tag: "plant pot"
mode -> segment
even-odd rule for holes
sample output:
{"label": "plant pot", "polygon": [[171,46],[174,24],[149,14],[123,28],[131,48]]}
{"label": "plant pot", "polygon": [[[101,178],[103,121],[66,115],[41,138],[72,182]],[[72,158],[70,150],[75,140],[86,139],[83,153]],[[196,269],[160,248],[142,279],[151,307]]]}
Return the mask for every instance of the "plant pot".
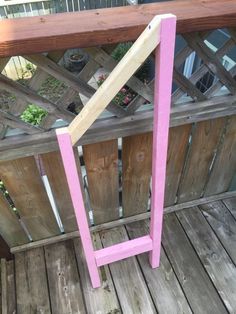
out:
{"label": "plant pot", "polygon": [[86,63],[86,56],[82,54],[78,53],[79,54],[73,54],[69,56],[68,61],[68,69],[72,72],[80,72],[82,70]]}

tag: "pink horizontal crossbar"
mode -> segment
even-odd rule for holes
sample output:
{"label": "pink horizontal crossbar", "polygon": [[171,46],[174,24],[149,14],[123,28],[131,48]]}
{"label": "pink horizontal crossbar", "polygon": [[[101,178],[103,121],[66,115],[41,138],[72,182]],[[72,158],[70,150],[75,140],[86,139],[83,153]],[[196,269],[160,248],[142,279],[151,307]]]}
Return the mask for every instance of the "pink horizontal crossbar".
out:
{"label": "pink horizontal crossbar", "polygon": [[133,240],[131,240],[111,246],[100,250],[95,251],[95,259],[98,267],[123,259],[139,254],[150,251],[153,249],[152,240],[149,235],[146,236],[140,237]]}

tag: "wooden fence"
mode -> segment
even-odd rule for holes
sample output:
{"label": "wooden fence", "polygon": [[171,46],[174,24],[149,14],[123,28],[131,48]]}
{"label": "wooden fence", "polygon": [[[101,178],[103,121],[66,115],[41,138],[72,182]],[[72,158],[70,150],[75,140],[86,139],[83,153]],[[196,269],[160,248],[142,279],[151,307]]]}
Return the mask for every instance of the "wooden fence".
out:
{"label": "wooden fence", "polygon": [[[18,52],[37,67],[33,77],[24,86],[0,75],[1,89],[16,96],[14,105],[0,111],[0,118],[2,139],[0,143],[0,176],[9,194],[0,194],[0,233],[14,252],[34,246],[78,235],[74,214],[54,130],[55,125],[66,125],[75,115],[68,110],[68,106],[74,102],[76,108],[81,108],[95,91],[94,85],[89,84],[101,73],[109,73],[117,63],[113,56],[117,44],[107,45],[105,37],[97,34],[105,30],[95,30],[102,46],[83,48],[88,57],[86,65],[80,73],[74,74],[65,69],[60,61],[66,50],[50,52],[46,55],[39,54],[36,46],[34,52],[28,53],[32,46],[21,47],[18,40],[15,44],[14,54]],[[176,53],[174,72],[174,82],[177,87],[173,89],[172,100],[171,124],[169,140],[165,205],[167,212],[235,194],[229,190],[236,171],[236,82],[234,78],[236,73],[236,66],[226,69],[222,63],[223,57],[236,46],[236,31],[230,24],[228,30],[230,37],[215,53],[206,42],[215,28],[224,27],[223,19],[215,19],[213,24],[198,18],[198,24],[191,15],[192,22],[195,27],[191,33],[181,32],[187,45]],[[128,105],[112,102],[105,113],[93,125],[78,143],[77,159],[80,176],[85,188],[84,193],[93,231],[130,221],[148,217],[149,211],[151,170],[153,81],[150,75],[145,81],[137,74],[128,81],[126,87],[134,97]],[[44,108],[48,113],[37,127],[21,121],[20,116],[30,102]],[[144,10],[149,13],[149,18],[161,9],[168,12],[168,4],[145,5],[139,12],[132,8],[123,8],[122,13],[132,17],[132,13],[139,14]],[[194,51],[201,61],[194,72],[188,78],[181,73],[186,60]],[[61,83],[56,88],[57,99],[50,94],[41,94],[41,87],[51,76]],[[140,17],[136,15],[136,24],[122,35],[126,41],[134,39],[134,30],[139,32]],[[0,64],[3,70],[10,53],[0,41],[0,53],[2,57]],[[188,13],[182,14],[177,26],[178,32],[189,17]],[[208,74],[215,78],[208,84],[203,92],[200,87],[205,81]],[[119,18],[122,9],[112,9],[114,21]],[[232,3],[228,10],[229,14],[236,13],[236,8]],[[189,3],[189,12],[193,11],[195,3]],[[114,30],[107,25],[107,36]],[[179,1],[175,5],[177,9],[183,4]],[[48,50],[51,50],[53,43],[48,44]],[[211,2],[213,13],[215,4]],[[102,9],[100,15],[107,14]],[[85,13],[78,13],[82,18]],[[11,207],[17,208],[14,212]],[[63,229],[65,235],[61,235]]]}
{"label": "wooden fence", "polygon": [[[125,0],[109,0],[111,1],[103,0],[96,1],[74,0],[6,0],[0,0],[0,19],[7,19],[27,17],[34,16],[39,16],[56,13],[69,12],[73,12],[87,10],[92,9],[113,7],[126,5],[129,3]],[[17,56],[10,59],[8,63],[4,69],[3,74],[12,79],[17,80],[24,78],[26,75],[30,75],[29,71],[27,71],[27,66],[32,64],[21,57]]]}

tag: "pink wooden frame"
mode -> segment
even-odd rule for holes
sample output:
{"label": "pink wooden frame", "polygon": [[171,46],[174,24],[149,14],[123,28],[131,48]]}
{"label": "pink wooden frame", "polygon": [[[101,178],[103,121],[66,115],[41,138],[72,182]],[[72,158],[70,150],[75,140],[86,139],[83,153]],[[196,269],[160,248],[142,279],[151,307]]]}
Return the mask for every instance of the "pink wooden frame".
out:
{"label": "pink wooden frame", "polygon": [[65,129],[64,133],[59,130],[57,132],[57,136],[71,197],[75,211],[78,225],[93,288],[101,286],[98,267],[132,256],[149,251],[150,257],[150,263],[153,268],[158,267],[160,262],[161,240],[163,216],[167,152],[170,110],[173,64],[175,39],[176,18],[173,16],[168,16],[161,19],[160,39],[160,43],[156,50],[155,89],[154,106],[153,147],[152,180],[151,222],[150,229],[150,235],[131,240],[102,249],[95,251],[93,247],[90,233],[79,180],[71,140],[69,133]]}

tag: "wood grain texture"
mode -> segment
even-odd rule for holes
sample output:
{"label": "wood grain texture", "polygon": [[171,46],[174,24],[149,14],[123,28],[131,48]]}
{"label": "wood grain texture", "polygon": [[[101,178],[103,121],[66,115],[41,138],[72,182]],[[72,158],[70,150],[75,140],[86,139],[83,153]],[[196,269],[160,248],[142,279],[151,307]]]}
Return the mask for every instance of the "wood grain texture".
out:
{"label": "wood grain texture", "polygon": [[27,55],[23,57],[25,58],[50,75],[63,82],[68,86],[81,93],[88,97],[92,97],[91,96],[94,92],[94,88],[89,85],[78,76],[78,77],[63,67],[54,62],[45,56],[41,54],[36,54],[38,55]]}
{"label": "wood grain texture", "polygon": [[179,212],[177,215],[198,255],[207,271],[211,279],[218,291],[229,313],[234,313],[236,309],[236,267],[228,255],[212,230],[198,208],[192,208],[191,211]]}
{"label": "wood grain texture", "polygon": [[16,305],[15,276],[14,265],[14,261],[9,261],[8,263],[5,259],[1,259],[1,292],[0,297],[2,298],[1,302],[2,306],[2,314],[16,314]]}
{"label": "wood grain texture", "polygon": [[16,287],[17,299],[17,314],[38,313],[51,314],[49,296],[46,273],[44,254],[43,248],[38,248],[26,252],[18,253],[15,256]]}
{"label": "wood grain texture", "polygon": [[[40,68],[36,68],[35,72],[31,79],[28,82],[28,87],[35,91],[38,91],[40,88],[43,82],[45,82],[48,77],[49,77],[46,72],[42,71]],[[17,97],[15,105],[11,108],[11,113],[18,116],[22,113],[27,106],[28,105],[27,101],[25,101]],[[56,52],[52,52],[46,55],[51,60],[55,60],[53,61],[58,62],[61,58],[65,52],[59,51]]]}
{"label": "wood grain texture", "polygon": [[[156,306],[158,313],[169,313],[173,314],[186,313],[192,313],[190,306],[188,304],[181,287],[176,276],[166,255],[166,254],[162,248],[161,252],[161,256],[160,267],[155,269],[151,269],[147,254],[141,254],[137,256],[139,262],[146,281],[147,285],[152,296],[154,302]],[[145,235],[149,233],[149,221],[141,221],[126,225],[128,232],[129,237],[132,239]]]}
{"label": "wood grain texture", "polygon": [[20,118],[16,117],[10,113],[6,112],[5,112],[1,110],[0,122],[6,126],[10,126],[12,128],[18,128],[25,131],[25,133],[30,134],[38,133],[39,132],[43,131],[43,129],[37,126],[34,126],[21,120]]}
{"label": "wood grain texture", "polygon": [[117,219],[119,218],[119,194],[118,159],[118,140],[113,140],[111,141],[104,142],[83,146],[83,155],[87,174],[89,189],[91,206],[93,210],[94,223],[98,224]]}
{"label": "wood grain texture", "polygon": [[[178,17],[177,30],[178,33],[220,28],[228,26],[235,26],[236,14],[236,5],[234,0],[224,0],[201,2],[203,1],[187,1],[183,0],[175,3],[156,3],[138,6],[131,6],[107,9],[93,10],[71,13],[54,14],[46,16],[32,17],[17,19],[15,21],[4,19],[0,25],[2,32],[0,43],[0,56],[20,55],[22,54],[35,53],[77,47],[82,47],[95,46],[133,40],[137,38],[144,28],[156,14],[172,13]],[[29,33],[28,25],[32,25]]]}
{"label": "wood grain texture", "polygon": [[[91,283],[83,251],[81,241],[75,238],[74,243],[78,267],[82,285],[82,288],[86,305],[87,311],[89,313],[121,313],[119,303],[114,286],[109,268],[107,266],[103,266],[99,268],[100,272],[101,283],[101,287],[96,289],[91,289]],[[92,235],[94,247],[97,250],[102,248],[102,245],[100,237],[98,233]]]}
{"label": "wood grain texture", "polygon": [[44,109],[50,113],[54,114],[57,118],[60,118],[68,122],[71,122],[75,116],[74,114],[59,107],[57,105],[53,103],[49,100],[39,95],[34,91],[26,87],[21,84],[10,79],[1,74],[0,75],[0,80],[2,89],[7,91],[17,97],[21,98],[25,101],[29,103],[32,103]]}
{"label": "wood grain texture", "polygon": [[[122,311],[124,314],[133,313],[147,314],[156,313],[156,310],[153,304],[152,300],[150,296],[147,288],[144,282],[143,276],[137,261],[135,257],[131,257],[122,261],[110,264],[109,267],[111,272],[118,297],[120,301]],[[117,243],[123,242],[128,240],[127,233],[123,226],[119,228],[115,228],[109,231],[105,231],[101,233],[101,238],[103,246],[108,246]]]}
{"label": "wood grain texture", "polygon": [[225,68],[222,64],[222,62],[212,51],[204,42],[197,33],[193,34],[185,34],[184,37],[190,47],[195,50],[197,54],[203,61],[206,65],[218,78],[228,89],[232,94],[235,94],[236,90],[236,83],[233,77],[232,76]]}
{"label": "wood grain texture", "polygon": [[[85,49],[85,50],[92,58],[109,72],[110,72],[117,66],[118,62],[118,61],[114,60],[113,57],[108,54],[104,49],[97,47],[93,48],[89,48]],[[126,85],[131,88],[134,92],[138,93],[143,99],[143,101],[147,100],[152,103],[153,103],[153,90],[146,84],[145,84],[136,77],[132,76],[127,82]]]}
{"label": "wood grain texture", "polygon": [[[69,71],[64,68],[65,67],[60,66],[48,58],[42,55],[39,54],[35,55],[23,56],[44,71],[51,75],[62,82],[64,82],[69,88],[73,88],[77,93],[79,92],[88,97],[91,97],[96,91],[96,89],[83,80],[82,75],[76,76]],[[112,100],[107,106],[107,110],[118,116],[125,116],[125,110],[119,106]],[[57,107],[67,109],[62,104],[60,100],[57,103]],[[86,75],[83,73],[83,77]]]}
{"label": "wood grain texture", "polygon": [[0,259],[3,258],[7,260],[9,260],[13,258],[12,254],[11,256],[10,248],[2,237],[0,235]]}
{"label": "wood grain texture", "polygon": [[202,194],[206,183],[208,178],[209,169],[219,142],[223,129],[225,121],[223,117],[219,119],[216,119],[198,123],[196,126],[192,136],[192,141],[186,166],[182,177],[178,194],[178,203],[188,201],[199,198]]}
{"label": "wood grain texture", "polygon": [[145,134],[137,135],[123,138],[122,145],[122,192],[123,214],[124,217],[131,216],[135,213],[139,213],[146,212],[148,209],[149,192],[150,188],[150,182],[152,167],[152,133],[147,133]]}
{"label": "wood grain texture", "polygon": [[226,206],[220,201],[216,201],[218,202],[214,202],[200,206],[201,211],[214,231],[235,264],[236,264],[236,221]]}
{"label": "wood grain texture", "polygon": [[34,157],[28,157],[19,159],[9,162],[4,162],[0,163],[0,169],[1,177],[14,202],[14,203],[20,214],[21,218],[24,222],[33,239],[34,240],[46,238],[60,233],[44,187],[40,176],[38,170]]}
{"label": "wood grain texture", "polygon": [[222,302],[211,281],[191,245],[185,233],[177,219],[174,213],[164,217],[163,234],[163,240],[162,240],[165,251],[168,256],[174,270],[182,287],[186,297],[192,309],[193,313],[212,313],[212,312],[220,314],[227,312]]}
{"label": "wood grain texture", "polygon": [[20,245],[29,242],[29,240],[20,224],[20,223],[16,215],[13,211],[4,197],[1,192],[0,194],[0,217],[1,215],[0,224],[0,233],[3,238],[10,247]]}
{"label": "wood grain texture", "polygon": [[49,181],[59,213],[65,232],[70,232],[74,231],[78,229],[77,225],[73,206],[69,192],[68,186],[63,165],[60,152],[50,152],[52,153],[43,154],[39,157],[41,157],[46,174],[48,177]]}
{"label": "wood grain texture", "polygon": [[[207,97],[190,81],[192,80],[187,79],[182,73],[178,71],[174,68],[173,76],[173,80],[180,86],[181,90],[182,90],[190,96],[194,101],[198,100],[199,101],[203,101],[207,99]],[[173,100],[171,101],[176,102],[176,98],[175,96]]]}
{"label": "wood grain texture", "polygon": [[230,211],[231,213],[235,218],[236,220],[236,197],[234,197],[227,199],[223,200],[223,202],[227,207]]}
{"label": "wood grain texture", "polygon": [[73,242],[69,240],[65,242],[51,245],[45,247],[45,254],[47,273],[50,292],[51,305],[53,314],[76,313],[86,314],[84,305],[80,282],[76,263],[74,250],[73,246]]}
{"label": "wood grain texture", "polygon": [[236,116],[233,115],[226,120],[227,124],[226,125],[226,130],[221,144],[217,153],[215,161],[213,167],[205,192],[205,196],[216,194],[224,192],[228,190],[231,182],[236,171]]}
{"label": "wood grain texture", "polygon": [[[173,205],[168,207],[164,208],[164,214],[172,213],[183,209],[187,209],[193,206],[196,206],[216,201],[221,200],[232,198],[236,195],[236,191],[231,191],[233,192],[228,192],[212,196],[205,198],[201,198],[197,200],[191,201],[185,203]],[[33,248],[41,247],[41,246],[55,243],[64,241],[66,240],[75,238],[80,236],[79,231],[75,231],[69,233],[63,234],[53,237],[46,239],[36,241],[23,245],[11,248],[11,252],[13,253],[24,251]],[[150,218],[150,212],[144,212],[146,213],[138,214],[133,216],[117,219],[117,220],[105,223],[99,225],[91,226],[90,229],[91,232],[96,232],[109,229],[120,226],[128,224],[134,222],[144,220]]]}
{"label": "wood grain texture", "polygon": [[68,127],[68,131],[70,135],[72,144],[73,145],[78,141],[104,110],[131,77],[135,73],[157,46],[160,42],[160,35],[161,23],[173,19],[177,18],[168,13],[167,15],[158,15],[153,18],[138,38],[133,44],[104,82],[99,87],[96,92],[89,100],[86,105],[75,118]]}
{"label": "wood grain texture", "polygon": [[[128,116],[117,119],[116,117],[106,118],[97,120],[89,130],[85,134],[78,143],[78,145],[84,145],[118,138],[152,131],[153,112],[148,110],[144,112],[138,112],[133,115]],[[209,100],[197,103],[193,106],[192,102],[178,106],[172,108],[170,126],[173,127],[217,118],[226,116],[235,115],[236,111],[236,104],[235,102],[236,96],[223,96],[221,97],[215,97]],[[39,153],[43,153],[58,150],[58,146],[54,130],[38,134],[26,135],[18,133],[16,136],[9,137],[3,141],[0,141],[0,160],[7,160],[19,158],[25,156],[30,156]]]}
{"label": "wood grain texture", "polygon": [[182,171],[184,168],[184,163],[188,147],[191,130],[192,127],[190,123],[189,125],[182,126],[170,128],[169,135],[169,140],[167,160],[166,180],[165,195],[165,207],[175,204],[179,184]]}
{"label": "wood grain texture", "polygon": [[0,280],[1,278],[0,285],[0,292],[1,302],[0,300],[1,306],[1,312],[2,314],[6,314],[7,312],[8,305],[7,302],[7,276],[6,261],[5,259],[1,259],[1,265]]}

